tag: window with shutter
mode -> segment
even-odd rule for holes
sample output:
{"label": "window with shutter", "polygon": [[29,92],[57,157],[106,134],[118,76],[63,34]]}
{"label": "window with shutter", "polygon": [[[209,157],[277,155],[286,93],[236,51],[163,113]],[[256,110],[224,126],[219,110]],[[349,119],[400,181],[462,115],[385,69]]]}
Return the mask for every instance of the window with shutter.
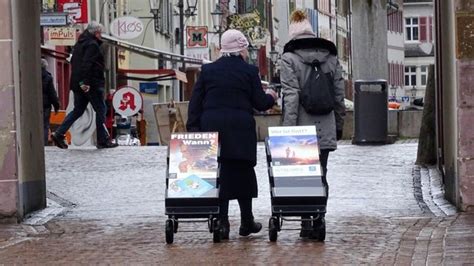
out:
{"label": "window with shutter", "polygon": [[421,84],[422,86],[426,86],[427,84],[428,70],[428,66],[421,66],[420,70],[421,78]]}
{"label": "window with shutter", "polygon": [[403,33],[403,13],[401,12],[399,12],[398,17],[398,31],[399,33]]}
{"label": "window with shutter", "polygon": [[427,42],[427,17],[421,17],[419,18],[420,24],[419,23],[420,30],[420,41],[423,42]]}
{"label": "window with shutter", "polygon": [[405,86],[416,86],[416,66],[405,66]]}
{"label": "window with shutter", "polygon": [[431,17],[429,17],[428,23],[429,21],[429,26],[427,27],[428,31],[428,40],[429,42],[433,42],[433,35],[432,37],[433,29],[433,18]]}
{"label": "window with shutter", "polygon": [[404,74],[403,70],[404,66],[403,64],[399,64],[398,69],[398,82],[399,86],[403,86],[403,82]]}
{"label": "window with shutter", "polygon": [[392,69],[393,71],[392,67],[392,63],[388,63],[389,75],[389,80],[388,78],[389,84],[389,85],[393,85],[393,74]]}
{"label": "window with shutter", "polygon": [[419,19],[417,18],[405,18],[405,28],[406,40],[409,41],[418,41],[419,39]]}

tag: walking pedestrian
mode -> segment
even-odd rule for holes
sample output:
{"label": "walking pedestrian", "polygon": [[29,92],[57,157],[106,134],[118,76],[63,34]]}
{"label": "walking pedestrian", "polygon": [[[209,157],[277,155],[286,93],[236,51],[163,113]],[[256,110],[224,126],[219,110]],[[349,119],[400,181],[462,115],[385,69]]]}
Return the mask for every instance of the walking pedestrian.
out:
{"label": "walking pedestrian", "polygon": [[[317,129],[318,139],[320,147],[320,161],[323,172],[322,180],[326,187],[328,196],[329,189],[327,179],[327,165],[329,152],[336,150],[337,146],[337,142],[342,136],[345,112],[344,97],[344,81],[342,75],[342,69],[337,57],[337,49],[333,42],[316,36],[304,12],[300,10],[296,10],[291,14],[289,30],[290,41],[285,45],[283,54],[281,58],[282,65],[281,70],[281,77],[283,100],[283,119],[282,124],[286,126],[309,125],[315,125]],[[302,90],[310,76],[314,67],[318,68],[328,79],[328,86],[331,98],[330,103],[333,107],[329,112],[316,114],[309,112],[302,103]],[[319,221],[314,223],[314,226],[318,226],[324,223],[324,214]],[[302,230],[300,236],[308,236],[306,230]],[[307,227],[308,223],[303,222],[302,226]]]}
{"label": "walking pedestrian", "polygon": [[79,37],[78,41],[73,49],[73,54],[71,62],[72,68],[70,87],[74,94],[74,110],[68,114],[63,122],[52,136],[52,139],[56,146],[66,150],[68,146],[64,140],[64,136],[67,131],[78,118],[82,115],[90,102],[96,114],[96,119],[97,141],[96,146],[98,149],[107,148],[113,148],[119,145],[110,141],[109,134],[105,125],[106,113],[104,66],[105,68],[104,56],[101,51],[100,47],[102,43],[101,39],[102,25],[96,22],[91,22],[83,33]]}
{"label": "walking pedestrian", "polygon": [[59,110],[60,106],[59,100],[53,83],[53,79],[51,74],[47,70],[48,64],[47,60],[42,58],[41,61],[42,80],[43,110],[44,139],[44,144],[47,145],[48,143],[48,139],[50,123],[50,119],[52,107],[54,108],[54,112],[57,114]]}
{"label": "walking pedestrian", "polygon": [[248,57],[248,42],[246,38],[240,31],[232,29],[223,33],[221,41],[221,57],[213,63],[203,65],[201,73],[194,87],[189,105],[187,131],[218,131],[221,147],[219,160],[220,164],[220,218],[222,226],[222,239],[228,239],[230,227],[228,217],[229,200],[237,199],[240,207],[241,215],[241,224],[238,233],[243,236],[259,232],[262,227],[261,223],[255,222],[252,210],[252,198],[258,197],[256,175],[254,169],[256,162],[256,146],[257,142],[255,121],[253,116],[254,108],[260,111],[267,110],[273,106],[277,95],[273,90],[264,91],[261,84],[258,68],[247,63]]}

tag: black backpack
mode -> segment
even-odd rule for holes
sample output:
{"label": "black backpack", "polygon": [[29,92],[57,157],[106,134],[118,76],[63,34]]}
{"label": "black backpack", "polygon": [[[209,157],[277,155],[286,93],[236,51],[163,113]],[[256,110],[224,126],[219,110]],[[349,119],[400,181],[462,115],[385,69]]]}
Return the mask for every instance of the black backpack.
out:
{"label": "black backpack", "polygon": [[317,115],[324,115],[329,113],[333,111],[335,106],[334,85],[333,79],[331,73],[325,73],[321,70],[319,61],[315,61],[309,64],[305,63],[311,67],[311,71],[309,76],[305,82],[302,88],[299,96],[300,102],[303,107],[308,114]]}

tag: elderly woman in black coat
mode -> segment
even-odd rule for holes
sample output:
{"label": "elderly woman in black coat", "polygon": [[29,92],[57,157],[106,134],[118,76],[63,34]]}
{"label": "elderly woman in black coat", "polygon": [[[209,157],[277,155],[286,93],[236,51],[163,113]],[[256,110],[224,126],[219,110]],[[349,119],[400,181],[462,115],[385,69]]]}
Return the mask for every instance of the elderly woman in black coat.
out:
{"label": "elderly woman in black coat", "polygon": [[272,107],[277,95],[271,90],[263,91],[257,67],[250,65],[245,61],[248,57],[248,41],[240,31],[234,30],[228,30],[222,35],[221,44],[221,57],[213,63],[202,66],[201,74],[194,87],[189,105],[187,131],[218,131],[221,145],[220,162],[220,213],[223,235],[223,239],[228,239],[229,235],[228,208],[230,199],[237,199],[240,207],[241,215],[241,225],[238,233],[243,236],[259,232],[263,225],[254,221],[252,210],[252,198],[257,197],[257,183],[254,168],[256,164],[256,142],[257,144],[255,121],[253,115],[254,109],[262,111]]}

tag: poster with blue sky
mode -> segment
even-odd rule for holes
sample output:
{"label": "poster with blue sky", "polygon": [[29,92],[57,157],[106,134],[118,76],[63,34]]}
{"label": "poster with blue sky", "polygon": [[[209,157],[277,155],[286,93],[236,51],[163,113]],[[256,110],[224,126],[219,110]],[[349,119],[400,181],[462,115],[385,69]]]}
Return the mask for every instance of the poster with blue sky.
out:
{"label": "poster with blue sky", "polygon": [[272,160],[271,163],[272,170],[274,177],[297,176],[321,176],[321,168],[319,158],[319,147],[316,128],[315,126],[295,126],[293,127],[269,127],[269,135],[268,144]]}

